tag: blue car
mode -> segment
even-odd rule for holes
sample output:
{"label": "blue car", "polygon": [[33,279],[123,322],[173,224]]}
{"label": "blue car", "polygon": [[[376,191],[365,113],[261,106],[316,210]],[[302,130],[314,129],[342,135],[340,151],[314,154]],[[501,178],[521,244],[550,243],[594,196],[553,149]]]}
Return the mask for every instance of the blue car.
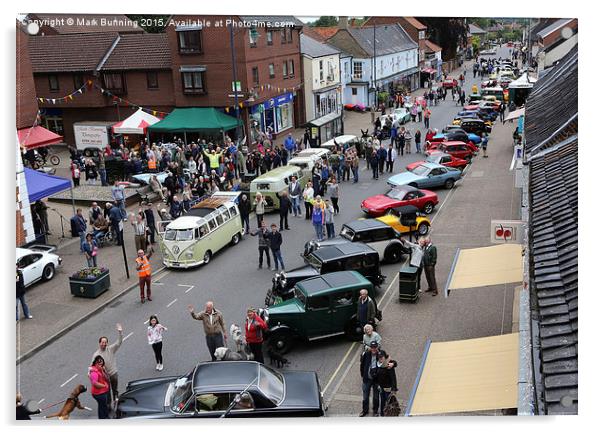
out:
{"label": "blue car", "polygon": [[461,178],[462,174],[460,170],[444,166],[434,163],[425,162],[417,166],[410,171],[403,172],[391,177],[387,180],[387,184],[394,187],[407,185],[422,189],[425,188],[444,187],[450,189],[456,184],[454,183]]}
{"label": "blue car", "polygon": [[479,135],[472,133],[467,133],[460,128],[458,129],[453,129],[443,134],[439,133],[434,136],[432,142],[453,141],[462,141],[466,143],[469,141],[478,146],[481,142],[481,138]]}

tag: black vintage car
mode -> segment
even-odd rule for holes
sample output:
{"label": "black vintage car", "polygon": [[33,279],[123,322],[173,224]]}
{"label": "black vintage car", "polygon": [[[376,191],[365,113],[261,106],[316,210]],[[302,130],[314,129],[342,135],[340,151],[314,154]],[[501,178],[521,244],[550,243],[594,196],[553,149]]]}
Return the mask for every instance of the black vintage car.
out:
{"label": "black vintage car", "polygon": [[119,397],[116,413],[118,418],[149,418],[154,419],[165,418],[234,417],[314,417],[323,416],[325,411],[320,384],[316,372],[289,371],[280,373],[260,363],[249,361],[218,361],[200,363],[188,375],[148,379],[129,382],[125,391]]}
{"label": "black vintage car", "polygon": [[293,290],[296,283],[316,276],[339,271],[354,270],[366,277],[373,285],[378,286],[386,279],[381,273],[378,252],[364,243],[352,242],[347,241],[336,245],[319,248],[306,255],[305,259],[308,265],[288,271],[276,273],[272,280],[272,287],[267,293],[265,302],[266,306],[271,306],[275,301],[293,298]]}
{"label": "black vintage car", "polygon": [[478,119],[465,119],[461,121],[460,125],[463,130],[468,133],[472,133],[480,135],[484,132],[489,133],[491,132],[491,127],[485,124],[484,120]]}

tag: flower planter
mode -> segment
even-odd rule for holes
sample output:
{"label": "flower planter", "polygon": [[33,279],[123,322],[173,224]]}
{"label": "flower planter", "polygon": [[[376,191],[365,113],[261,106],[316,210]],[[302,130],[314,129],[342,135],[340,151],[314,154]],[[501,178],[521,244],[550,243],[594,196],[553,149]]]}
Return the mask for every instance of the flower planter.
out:
{"label": "flower planter", "polygon": [[75,296],[90,298],[95,298],[97,297],[109,289],[110,285],[110,279],[109,270],[103,270],[101,273],[84,278],[72,276],[69,278],[71,294]]}

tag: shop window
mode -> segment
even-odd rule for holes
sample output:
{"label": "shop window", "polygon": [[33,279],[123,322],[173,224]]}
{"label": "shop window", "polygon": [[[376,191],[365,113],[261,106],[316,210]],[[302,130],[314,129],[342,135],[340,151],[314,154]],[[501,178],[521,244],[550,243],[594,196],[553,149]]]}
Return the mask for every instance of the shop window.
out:
{"label": "shop window", "polygon": [[289,67],[288,69],[289,77],[293,78],[295,74],[294,69],[294,60],[289,60]]}
{"label": "shop window", "polygon": [[193,30],[189,31],[178,31],[178,44],[179,52],[185,54],[195,54],[202,53],[202,35],[201,30]]}
{"label": "shop window", "polygon": [[74,89],[76,90],[81,88],[84,84],[84,75],[82,74],[74,74],[73,78],[74,84]]}
{"label": "shop window", "polygon": [[286,42],[286,33],[285,29],[281,29],[280,33],[281,37],[281,44],[285,44]]}
{"label": "shop window", "polygon": [[269,78],[273,79],[274,77],[275,79],[275,71],[274,64],[272,63],[270,64],[269,65]]}
{"label": "shop window", "polygon": [[206,76],[205,78],[206,72],[204,71],[197,71],[193,72],[183,72],[182,77],[183,87],[184,93],[206,93]]}
{"label": "shop window", "polygon": [[126,93],[125,78],[122,73],[105,73],[103,76],[104,84],[104,88],[115,94],[122,94]]}
{"label": "shop window", "polygon": [[59,88],[59,83],[57,75],[49,75],[48,77],[49,85],[49,89],[52,93],[53,92],[59,91],[60,87]]}
{"label": "shop window", "polygon": [[158,73],[155,71],[151,71],[146,73],[147,83],[147,88],[150,89],[157,89],[159,88],[158,77]]}
{"label": "shop window", "polygon": [[271,31],[267,31],[266,35],[267,45],[273,45],[273,32]]}
{"label": "shop window", "polygon": [[252,70],[253,83],[256,85],[259,85],[260,80],[259,79],[259,71],[258,67],[253,67]]}

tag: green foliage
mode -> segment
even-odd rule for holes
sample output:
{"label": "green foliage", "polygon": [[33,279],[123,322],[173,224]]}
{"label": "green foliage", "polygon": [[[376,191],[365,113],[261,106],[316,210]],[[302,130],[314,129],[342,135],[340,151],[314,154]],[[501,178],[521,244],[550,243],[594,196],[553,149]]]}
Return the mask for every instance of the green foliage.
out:
{"label": "green foliage", "polygon": [[480,37],[475,35],[475,36],[472,37],[472,45],[473,51],[478,51],[480,47],[481,43],[481,41]]}
{"label": "green foliage", "polygon": [[458,46],[466,44],[467,40],[468,25],[464,18],[436,17],[419,17],[419,20],[428,27],[428,37],[437,44],[442,47],[442,56],[444,60],[455,58]]}
{"label": "green foliage", "polygon": [[319,19],[314,22],[310,24],[310,26],[315,27],[325,27],[336,26],[338,23],[338,18],[334,16],[320,16]]}
{"label": "green foliage", "polygon": [[164,33],[166,27],[169,19],[170,15],[125,15],[131,20],[137,22],[139,26],[149,33]]}
{"label": "green foliage", "polygon": [[381,103],[387,102],[388,101],[389,93],[385,91],[378,93],[378,101]]}
{"label": "green foliage", "polygon": [[493,20],[489,18],[471,18],[470,17],[469,22],[477,26],[484,30],[487,30]]}

